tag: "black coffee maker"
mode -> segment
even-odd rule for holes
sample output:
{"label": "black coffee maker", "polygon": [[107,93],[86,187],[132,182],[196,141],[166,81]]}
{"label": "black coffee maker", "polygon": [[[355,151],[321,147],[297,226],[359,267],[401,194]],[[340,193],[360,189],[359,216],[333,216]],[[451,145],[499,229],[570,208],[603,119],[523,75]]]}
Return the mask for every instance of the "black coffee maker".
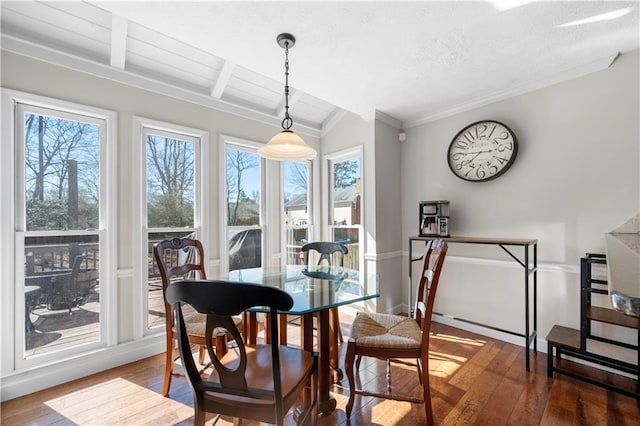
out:
{"label": "black coffee maker", "polygon": [[432,236],[449,237],[449,201],[443,200],[438,201],[420,201],[419,206],[420,211],[419,214],[420,225],[419,234],[421,236]]}

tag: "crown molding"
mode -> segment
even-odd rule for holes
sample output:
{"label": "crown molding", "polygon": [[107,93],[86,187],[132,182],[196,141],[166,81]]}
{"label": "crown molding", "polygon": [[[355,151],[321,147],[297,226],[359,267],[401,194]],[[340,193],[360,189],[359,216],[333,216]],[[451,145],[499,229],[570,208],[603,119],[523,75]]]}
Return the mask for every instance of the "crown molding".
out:
{"label": "crown molding", "polygon": [[375,112],[375,119],[397,129],[402,129],[403,127],[403,122],[387,114],[377,110]]}
{"label": "crown molding", "polygon": [[381,111],[377,110],[374,110],[370,112],[362,115],[361,114],[361,118],[365,121],[377,120],[389,125],[395,128],[399,129],[403,129],[403,123],[402,121],[391,116]]}
{"label": "crown molding", "polygon": [[435,113],[414,121],[409,121],[404,123],[404,128],[406,129],[418,126],[490,104],[550,86],[565,81],[577,78],[589,74],[609,68],[621,53],[617,52],[616,53],[595,59],[585,63],[565,69],[559,72],[548,75],[533,82],[520,85],[514,87],[500,92],[496,92],[484,97],[478,98],[470,102],[457,105],[448,109]]}
{"label": "crown molding", "polygon": [[[148,78],[120,69],[26,41],[2,33],[1,42],[2,49],[11,52],[77,71],[83,72],[119,83],[171,97],[274,126],[279,128],[281,124],[281,118],[269,113],[253,109],[239,104],[235,104],[200,93]],[[296,122],[296,133],[318,138],[321,136],[321,129]]]}

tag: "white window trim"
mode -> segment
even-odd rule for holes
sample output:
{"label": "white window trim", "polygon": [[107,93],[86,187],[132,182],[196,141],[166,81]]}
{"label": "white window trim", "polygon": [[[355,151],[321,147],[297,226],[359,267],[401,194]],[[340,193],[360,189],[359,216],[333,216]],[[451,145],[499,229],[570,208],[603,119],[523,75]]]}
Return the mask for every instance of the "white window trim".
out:
{"label": "white window trim", "polygon": [[331,202],[333,180],[332,179],[332,163],[343,161],[358,157],[360,162],[361,204],[359,234],[360,245],[359,256],[360,273],[366,273],[364,257],[365,249],[365,235],[364,231],[365,227],[364,202],[366,196],[365,177],[364,150],[364,145],[357,145],[357,146],[323,155],[322,182],[322,213],[323,211],[322,233],[323,239],[328,241],[331,237],[332,221],[333,214],[331,210],[333,205]]}
{"label": "white window trim", "polygon": [[[228,273],[229,267],[228,232],[229,228],[228,224],[226,192],[226,149],[230,146],[235,146],[241,149],[257,154],[257,149],[263,144],[252,141],[227,135],[220,135],[219,144],[220,177],[219,186],[220,202],[219,204],[221,212],[220,217],[220,273]],[[270,187],[267,177],[272,166],[272,161],[266,161],[263,157],[258,157],[260,162],[260,189],[261,193],[260,206],[260,228],[262,229],[263,241],[261,253],[262,263],[263,267],[267,266],[268,253],[271,246],[272,238],[268,224],[271,223],[269,203],[273,202],[267,196],[266,190]]]}
{"label": "white window trim", "polygon": [[[132,305],[134,309],[133,318],[133,336],[134,340],[141,338],[146,335],[164,333],[165,327],[156,327],[152,329],[147,328],[148,314],[148,296],[147,279],[145,266],[147,262],[147,241],[149,231],[153,232],[155,228],[147,228],[146,156],[146,140],[142,140],[146,129],[179,137],[184,136],[194,139],[195,158],[194,221],[194,229],[205,249],[205,256],[208,256],[209,234],[203,231],[209,229],[210,222],[209,218],[210,204],[208,199],[210,175],[205,159],[209,157],[209,133],[204,130],[198,129],[138,116],[133,116],[133,148],[132,165],[139,165],[138,172],[134,176],[134,185],[135,189],[132,222],[137,231],[138,238],[134,238],[133,257],[133,283],[139,283],[138,287],[133,293]],[[208,259],[204,259],[205,265]]]}
{"label": "white window trim", "polygon": [[[309,221],[307,228],[308,232],[309,241],[314,241],[318,240],[319,228],[318,223],[321,223],[318,219],[319,215],[318,208],[319,203],[316,202],[319,198],[318,173],[318,161],[316,157],[315,159],[305,161],[309,167],[309,180],[308,197]],[[281,228],[280,236],[281,246],[281,265],[286,267],[287,261],[287,227],[284,222],[285,203],[284,200],[284,162],[281,162],[279,169],[280,195],[280,204],[279,208]]]}
{"label": "white window trim", "polygon": [[[0,276],[3,283],[12,283],[12,285],[3,285],[0,291],[2,310],[2,336],[14,336],[10,339],[3,339],[1,373],[3,377],[20,370],[37,367],[47,363],[63,362],[74,356],[81,355],[91,349],[117,345],[117,245],[117,171],[116,167],[117,131],[117,112],[3,88],[2,93],[2,140],[6,142],[0,147],[0,165],[2,181],[0,185],[0,195],[3,200],[11,200],[0,207],[1,234],[0,249]],[[100,276],[108,285],[101,286],[101,328],[102,340],[99,344],[77,347],[24,360],[17,352],[24,342],[21,337],[24,329],[24,296],[18,297],[22,302],[16,300],[15,282],[25,274],[16,266],[19,256],[15,250],[20,244],[15,236],[17,228],[23,221],[16,217],[16,183],[18,169],[16,159],[16,107],[19,103],[41,108],[51,109],[104,121],[104,140],[100,146],[101,177],[100,188],[100,228],[98,232],[101,257]]]}

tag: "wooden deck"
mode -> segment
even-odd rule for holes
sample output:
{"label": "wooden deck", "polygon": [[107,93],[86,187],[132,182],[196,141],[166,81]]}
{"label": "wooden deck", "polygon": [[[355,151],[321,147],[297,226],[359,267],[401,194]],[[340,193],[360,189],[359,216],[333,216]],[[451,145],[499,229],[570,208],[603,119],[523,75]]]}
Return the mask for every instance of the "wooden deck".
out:
{"label": "wooden deck", "polygon": [[[95,294],[83,304],[73,307],[70,314],[68,309],[52,310],[43,305],[32,310],[30,317],[33,329],[27,332],[25,342],[26,346],[25,351],[26,357],[57,351],[77,345],[99,341],[100,337],[100,309],[99,294]],[[162,297],[161,286],[155,284],[148,293],[148,324],[150,328],[164,326],[165,321],[164,306]]]}

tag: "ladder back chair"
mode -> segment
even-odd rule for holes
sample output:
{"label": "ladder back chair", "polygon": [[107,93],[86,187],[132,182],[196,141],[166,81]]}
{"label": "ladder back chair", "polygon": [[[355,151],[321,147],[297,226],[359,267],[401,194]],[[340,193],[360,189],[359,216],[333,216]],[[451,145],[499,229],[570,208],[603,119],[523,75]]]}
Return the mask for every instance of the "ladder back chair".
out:
{"label": "ladder back chair", "polygon": [[[301,251],[303,258],[303,262],[307,267],[311,266],[310,264],[313,252],[317,252],[319,256],[316,265],[319,266],[324,262],[329,266],[336,264],[342,268],[344,265],[344,256],[349,253],[347,246],[343,244],[334,242],[321,242],[308,243],[302,246]],[[338,312],[338,308],[331,308],[331,320],[337,343],[341,343],[343,340]]]}
{"label": "ladder back chair", "polygon": [[[276,338],[272,344],[245,344],[232,317],[252,307],[269,307],[271,335],[278,336],[277,310],[286,311],[293,307],[293,299],[286,292],[273,287],[224,281],[200,281],[186,280],[171,285],[167,291],[167,299],[174,307],[177,324],[180,354],[194,394],[195,425],[204,425],[207,412],[281,425],[284,423],[285,416],[298,400],[302,401],[301,406],[296,405],[292,415],[297,424],[317,424],[317,354],[278,344]],[[189,305],[198,312],[206,315],[206,348],[213,368],[202,375],[197,369],[190,344],[184,314],[184,305]],[[214,329],[225,329],[235,340],[238,347],[220,357],[211,346]]]}
{"label": "ladder back chair", "polygon": [[[447,250],[447,243],[442,240],[431,240],[426,244],[423,262],[423,268],[417,293],[414,317],[377,313],[369,313],[359,312],[353,322],[345,356],[345,368],[349,386],[349,398],[346,408],[347,419],[349,419],[353,410],[355,394],[420,403],[424,403],[426,417],[428,425],[434,425],[429,382],[429,343],[431,319],[439,278]],[[422,399],[391,393],[390,359],[417,359],[418,380],[422,386]],[[354,361],[357,357],[356,370],[359,366],[362,355],[387,361],[387,392],[370,392],[363,389],[356,389],[354,374]]]}
{"label": "ladder back chair", "polygon": [[[163,298],[165,310],[166,342],[166,353],[165,370],[162,394],[168,397],[170,389],[172,376],[176,375],[173,371],[173,364],[179,355],[174,355],[175,342],[177,342],[177,331],[172,309],[166,298],[166,292],[169,286],[178,279],[193,278],[206,280],[206,273],[204,267],[204,250],[200,240],[186,237],[164,240],[156,244],[153,249],[155,261],[161,275]],[[204,365],[205,349],[205,316],[192,311],[185,319],[188,333],[191,343],[198,346],[200,351],[199,363]],[[216,351],[222,355],[226,350],[227,336],[223,331],[219,330],[214,334]]]}
{"label": "ladder back chair", "polygon": [[[303,263],[308,269],[311,265],[311,262],[317,258],[316,266],[320,266],[324,264],[330,267],[335,265],[340,267],[344,267],[344,258],[349,252],[348,247],[342,243],[319,241],[305,244],[301,249],[301,254]],[[339,368],[339,345],[344,341],[341,329],[338,307],[330,308],[330,330],[332,342],[330,353],[331,361],[331,366],[333,370],[332,380],[336,383],[340,382],[344,376]]]}

